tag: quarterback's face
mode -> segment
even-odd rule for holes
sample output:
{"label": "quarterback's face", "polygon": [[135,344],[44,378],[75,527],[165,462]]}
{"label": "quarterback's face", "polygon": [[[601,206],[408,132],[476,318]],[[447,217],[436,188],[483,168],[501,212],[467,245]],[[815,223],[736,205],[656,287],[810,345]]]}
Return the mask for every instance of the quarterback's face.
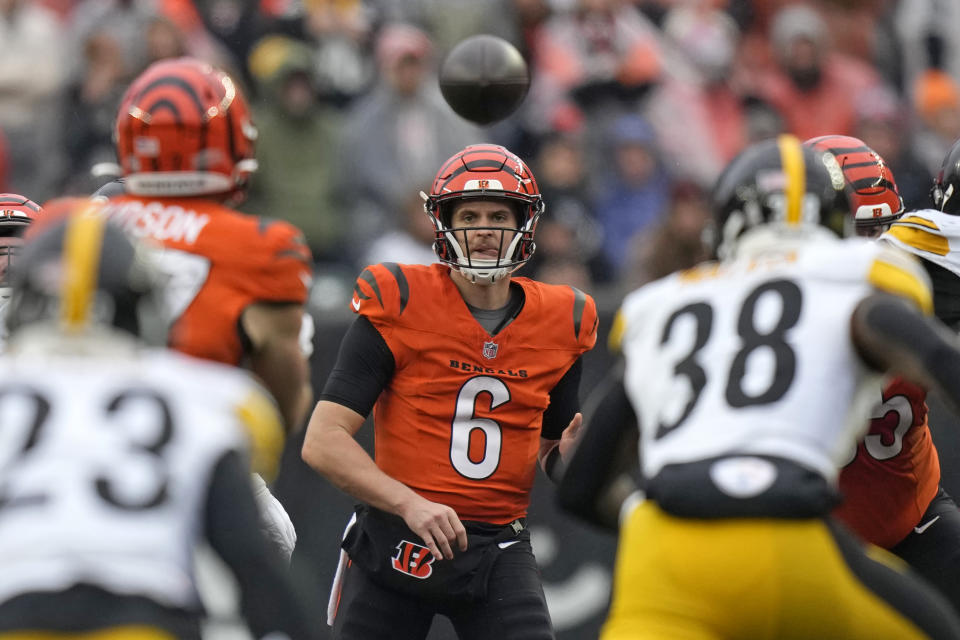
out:
{"label": "quarterback's face", "polygon": [[504,257],[513,238],[517,227],[517,216],[510,204],[499,200],[469,200],[458,202],[454,207],[451,218],[451,228],[455,230],[454,234],[464,254],[472,260],[496,260]]}

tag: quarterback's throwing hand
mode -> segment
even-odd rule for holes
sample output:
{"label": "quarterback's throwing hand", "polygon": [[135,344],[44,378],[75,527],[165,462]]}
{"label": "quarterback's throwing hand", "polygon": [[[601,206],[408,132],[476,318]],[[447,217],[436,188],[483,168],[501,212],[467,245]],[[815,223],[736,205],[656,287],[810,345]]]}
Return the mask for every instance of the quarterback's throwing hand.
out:
{"label": "quarterback's throwing hand", "polygon": [[562,460],[566,463],[572,453],[578,441],[583,421],[582,414],[578,412],[574,416],[568,426],[562,433],[559,445],[559,452]]}
{"label": "quarterback's throwing hand", "polygon": [[455,542],[460,551],[467,550],[467,533],[455,511],[451,507],[430,501],[418,496],[416,500],[406,509],[401,514],[408,527],[424,541],[424,543],[438,560],[452,559],[454,554],[452,546]]}

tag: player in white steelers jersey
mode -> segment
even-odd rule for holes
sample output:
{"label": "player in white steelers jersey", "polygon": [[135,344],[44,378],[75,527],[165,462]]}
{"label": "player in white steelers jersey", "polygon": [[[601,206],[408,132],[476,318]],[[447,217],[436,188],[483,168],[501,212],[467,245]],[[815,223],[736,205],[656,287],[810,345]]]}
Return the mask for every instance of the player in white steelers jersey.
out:
{"label": "player in white steelers jersey", "polygon": [[[830,520],[839,468],[864,430],[881,373],[896,365],[912,378],[941,389],[960,406],[960,351],[943,325],[925,315],[933,309],[929,281],[919,262],[900,250],[859,238],[840,239],[853,228],[842,194],[843,176],[833,156],[804,148],[795,137],[786,135],[750,147],[731,162],[714,189],[715,247],[719,259],[650,284],[626,296],[611,335],[625,357],[624,381],[602,401],[567,469],[560,489],[561,501],[571,511],[614,527],[622,517],[613,599],[602,639],[829,638],[896,639],[960,637],[960,622],[941,595],[909,573],[900,560],[876,547],[865,547]],[[624,440],[639,427],[641,493],[626,501],[618,461]]]}
{"label": "player in white steelers jersey", "polygon": [[[272,400],[252,378],[238,369],[147,346],[148,342],[162,343],[166,333],[157,282],[140,251],[103,217],[74,211],[64,221],[53,223],[26,242],[13,276],[13,292],[7,318],[11,333],[8,352],[0,358],[4,379],[0,395],[0,638],[76,638],[199,639],[202,610],[193,570],[193,550],[203,539],[225,560],[240,584],[246,621],[257,638],[312,638],[316,635],[278,557],[260,531],[249,476],[251,467],[269,476],[276,468],[282,441],[281,418]],[[98,205],[78,200],[70,206],[87,210]]]}

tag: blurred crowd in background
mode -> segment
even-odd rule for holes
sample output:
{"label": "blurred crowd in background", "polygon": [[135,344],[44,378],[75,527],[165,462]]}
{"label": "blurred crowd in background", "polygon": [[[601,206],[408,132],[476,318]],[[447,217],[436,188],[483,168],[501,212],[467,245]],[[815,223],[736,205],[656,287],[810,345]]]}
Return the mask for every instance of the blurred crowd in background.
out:
{"label": "blurred crowd in background", "polygon": [[[960,38],[960,3],[955,0],[267,0],[0,0],[0,190],[20,193],[40,202],[57,195],[91,193],[111,178],[113,119],[127,84],[153,60],[188,54],[225,68],[243,85],[254,109],[259,165],[242,211],[291,220],[305,232],[317,264],[316,305],[343,304],[358,270],[374,261],[433,262],[432,231],[419,199],[443,161],[468,143],[502,143],[530,162],[548,207],[537,230],[537,255],[519,274],[615,295],[705,258],[699,236],[709,216],[709,191],[723,166],[747,144],[786,131],[805,139],[826,133],[859,136],[889,162],[908,208],[928,207],[928,190],[947,149],[960,135]],[[479,33],[497,34],[517,45],[529,63],[533,84],[518,113],[491,127],[477,128],[453,113],[440,96],[436,73],[445,53],[464,37]]]}

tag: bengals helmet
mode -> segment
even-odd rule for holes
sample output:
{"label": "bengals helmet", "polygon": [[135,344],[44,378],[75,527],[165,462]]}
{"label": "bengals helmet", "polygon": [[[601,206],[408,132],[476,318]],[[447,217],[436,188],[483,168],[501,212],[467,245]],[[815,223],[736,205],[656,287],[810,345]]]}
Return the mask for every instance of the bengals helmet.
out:
{"label": "bengals helmet", "polygon": [[960,188],[960,140],[956,140],[945,157],[930,193],[935,208],[945,213],[956,215],[960,214],[960,199],[957,192]]}
{"label": "bengals helmet", "polygon": [[[502,146],[491,144],[479,144],[468,146],[447,160],[436,175],[429,195],[421,194],[425,200],[424,208],[436,228],[433,247],[440,261],[459,271],[475,284],[490,284],[504,278],[529,260],[536,248],[533,239],[537,222],[544,209],[544,204],[534,177],[524,162],[517,156]],[[467,242],[466,228],[451,228],[452,211],[456,203],[469,199],[500,200],[509,203],[517,215],[517,226],[513,228],[491,228],[500,234],[500,257],[493,260],[472,259]],[[471,227],[468,229],[482,229],[490,227]],[[463,241],[463,249],[458,238]]]}
{"label": "bengals helmet", "polygon": [[761,237],[756,231],[763,229],[765,237],[775,241],[790,237],[814,236],[826,229],[838,236],[847,236],[852,230],[844,189],[845,185],[843,172],[833,156],[802,145],[799,139],[792,135],[787,134],[750,145],[731,161],[719,177],[712,194],[713,219],[708,233],[718,258],[726,259],[734,255],[745,234],[752,232],[752,237]]}
{"label": "bengals helmet", "polygon": [[66,334],[79,335],[113,328],[160,343],[164,343],[166,326],[161,297],[160,280],[142,249],[101,213],[102,203],[82,198],[63,198],[48,202],[44,209],[51,212],[50,221],[29,237],[12,271],[11,284],[12,291],[5,321],[11,333],[31,325],[53,325]]}
{"label": "bengals helmet", "polygon": [[31,200],[21,195],[8,193],[0,193],[0,301],[6,300],[9,296],[9,282],[8,275],[14,261],[14,257],[19,253],[22,240],[28,226],[34,222],[42,211],[41,207]]}
{"label": "bengals helmet", "polygon": [[193,196],[215,194],[242,195],[250,174],[258,167],[254,155],[254,142],[257,136],[246,100],[229,75],[191,57],[157,61],[136,78],[123,96],[115,124],[116,150],[128,193],[149,196]]}
{"label": "bengals helmet", "polygon": [[804,145],[834,155],[842,170],[847,184],[847,197],[858,235],[871,237],[879,235],[888,226],[904,214],[904,205],[891,170],[882,157],[858,138],[839,135],[826,135],[807,140]]}

